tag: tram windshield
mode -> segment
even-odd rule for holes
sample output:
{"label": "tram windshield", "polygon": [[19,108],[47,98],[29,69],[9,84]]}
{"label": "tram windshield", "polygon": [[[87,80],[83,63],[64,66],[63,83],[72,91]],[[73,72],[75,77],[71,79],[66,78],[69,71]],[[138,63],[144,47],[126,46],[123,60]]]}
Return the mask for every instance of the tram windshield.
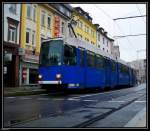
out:
{"label": "tram windshield", "polygon": [[77,63],[76,48],[74,46],[68,45],[67,44],[63,45],[63,40],[50,40],[52,41],[47,41],[42,43],[41,47],[40,56],[40,66],[57,66],[62,65],[62,61],[64,65],[76,65]]}
{"label": "tram windshield", "polygon": [[63,41],[61,40],[50,40],[52,41],[47,41],[42,43],[41,47],[40,56],[40,65],[45,66],[50,66],[61,65],[62,57]]}

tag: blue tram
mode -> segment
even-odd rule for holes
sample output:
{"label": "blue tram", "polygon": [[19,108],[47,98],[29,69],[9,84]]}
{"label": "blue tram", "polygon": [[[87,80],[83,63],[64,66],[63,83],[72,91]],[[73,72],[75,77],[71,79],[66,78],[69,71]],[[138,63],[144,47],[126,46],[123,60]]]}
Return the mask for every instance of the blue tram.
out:
{"label": "blue tram", "polygon": [[105,89],[106,87],[113,88],[117,87],[118,86],[124,87],[125,86],[134,86],[136,83],[136,79],[134,70],[121,60],[116,58],[114,58],[108,54],[103,52],[99,49],[98,49],[94,46],[86,43],[82,41],[75,38],[69,38],[64,40],[63,38],[53,38],[55,39],[51,39],[43,41],[41,45],[40,55],[39,70],[39,83],[43,88],[47,88],[47,89],[56,87],[60,89]]}

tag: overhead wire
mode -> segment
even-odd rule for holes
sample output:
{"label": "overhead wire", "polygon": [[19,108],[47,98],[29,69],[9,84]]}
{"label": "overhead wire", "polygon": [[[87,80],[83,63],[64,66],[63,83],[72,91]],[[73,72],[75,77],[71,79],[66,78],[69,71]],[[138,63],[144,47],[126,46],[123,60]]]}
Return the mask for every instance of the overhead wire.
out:
{"label": "overhead wire", "polygon": [[[101,10],[105,15],[115,23],[120,31],[120,33],[121,31],[124,36],[124,34],[120,27],[111,16],[98,6],[97,5],[93,5],[98,9]],[[127,37],[126,39],[130,45],[134,48],[131,42]],[[127,49],[126,46],[125,48]]]}
{"label": "overhead wire", "polygon": [[[136,8],[137,8],[140,14],[141,16],[142,14],[138,5],[139,4],[136,4]],[[144,24],[146,23],[144,19],[143,18]]]}

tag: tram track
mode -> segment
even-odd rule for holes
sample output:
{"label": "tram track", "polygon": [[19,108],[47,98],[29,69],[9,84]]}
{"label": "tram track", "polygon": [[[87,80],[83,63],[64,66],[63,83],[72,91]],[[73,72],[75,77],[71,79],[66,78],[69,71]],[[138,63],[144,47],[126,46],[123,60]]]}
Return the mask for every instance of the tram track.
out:
{"label": "tram track", "polygon": [[[107,112],[97,116],[89,120],[83,122],[77,125],[73,126],[73,128],[84,128],[90,126],[92,124],[105,118],[111,114],[116,112],[117,111],[118,111],[129,105],[138,99],[140,98],[138,97],[136,98],[135,98],[127,103],[123,104],[122,103],[122,107],[121,105],[120,107],[116,109],[117,108],[114,108],[111,110]],[[144,96],[143,94],[142,96]]]}

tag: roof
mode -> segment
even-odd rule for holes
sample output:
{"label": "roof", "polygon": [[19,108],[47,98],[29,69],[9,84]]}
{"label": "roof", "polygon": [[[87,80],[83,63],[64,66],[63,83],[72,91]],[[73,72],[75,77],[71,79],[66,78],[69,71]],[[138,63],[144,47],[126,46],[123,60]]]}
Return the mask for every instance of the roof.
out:
{"label": "roof", "polygon": [[89,14],[89,13],[84,11],[81,7],[74,7],[75,10],[79,12],[80,10],[81,12],[81,14],[86,15],[88,18],[89,19],[93,20],[92,19],[92,18]]}
{"label": "roof", "polygon": [[67,4],[63,4],[65,7],[71,11],[73,11],[73,7],[71,5]]}
{"label": "roof", "polygon": [[126,62],[118,57],[115,57],[106,52],[105,52],[101,50],[95,46],[85,42],[76,38],[70,37],[67,38],[67,39],[60,37],[58,38],[50,38],[46,40],[42,41],[45,42],[51,40],[64,40],[64,44],[66,44],[74,46],[78,48],[81,47],[79,48],[83,48],[85,49],[93,52],[102,56],[106,58],[108,58],[120,63],[125,65],[129,67],[132,67],[129,65],[130,64]]}

